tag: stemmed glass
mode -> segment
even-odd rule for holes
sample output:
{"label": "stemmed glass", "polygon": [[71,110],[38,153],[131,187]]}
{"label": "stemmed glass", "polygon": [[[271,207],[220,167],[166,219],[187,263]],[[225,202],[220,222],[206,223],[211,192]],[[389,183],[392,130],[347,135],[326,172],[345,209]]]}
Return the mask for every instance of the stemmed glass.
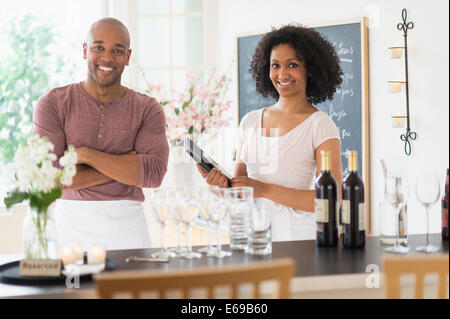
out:
{"label": "stemmed glass", "polygon": [[207,225],[206,229],[207,233],[207,247],[201,248],[196,251],[204,254],[210,255],[216,251],[212,244],[211,237],[211,230],[208,226],[212,225],[211,214],[216,204],[217,195],[219,191],[219,186],[209,186],[201,189],[199,204],[200,205],[199,219],[206,223]]}
{"label": "stemmed glass", "polygon": [[416,251],[426,253],[434,253],[440,250],[438,247],[434,246],[429,243],[429,210],[431,206],[437,202],[440,196],[440,186],[438,174],[434,171],[420,171],[417,177],[415,190],[416,196],[418,200],[425,208],[427,219],[427,231],[426,244],[417,248]]}
{"label": "stemmed glass", "polygon": [[176,228],[177,244],[176,248],[169,249],[169,251],[175,253],[175,257],[180,257],[188,250],[184,247],[182,247],[181,240],[181,230],[183,214],[184,205],[183,200],[188,197],[188,196],[186,187],[174,187],[173,190],[173,195],[174,195],[172,199],[174,204],[174,219],[176,224]]}
{"label": "stemmed glass", "polygon": [[399,245],[399,215],[401,211],[407,202],[408,192],[408,187],[406,178],[399,175],[395,176],[390,175],[386,177],[386,198],[390,205],[392,205],[396,210],[396,238],[395,245],[391,247],[386,248],[385,251],[390,253],[403,254],[408,252],[410,248]]}
{"label": "stemmed glass", "polygon": [[220,227],[223,222],[226,221],[230,210],[230,203],[228,200],[227,193],[228,189],[224,188],[218,188],[215,197],[216,199],[214,208],[211,210],[211,214],[210,216],[211,220],[215,226],[216,230],[216,249],[212,252],[206,255],[212,257],[221,258],[231,256],[231,252],[222,250],[221,248]]}
{"label": "stemmed glass", "polygon": [[175,255],[167,250],[166,235],[166,227],[171,221],[173,217],[173,206],[171,202],[171,193],[169,189],[161,188],[160,189],[156,189],[152,192],[150,200],[151,202],[153,212],[156,219],[160,225],[161,231],[161,241],[162,243],[160,251],[152,254],[152,257],[161,258],[167,258],[172,257]]}
{"label": "stemmed glass", "polygon": [[201,254],[193,251],[192,252],[191,232],[191,226],[192,222],[196,219],[199,213],[198,203],[199,195],[199,190],[195,188],[186,188],[186,192],[184,194],[181,199],[183,207],[181,214],[182,223],[185,225],[186,229],[187,247],[187,251],[180,256],[186,259],[201,258]]}

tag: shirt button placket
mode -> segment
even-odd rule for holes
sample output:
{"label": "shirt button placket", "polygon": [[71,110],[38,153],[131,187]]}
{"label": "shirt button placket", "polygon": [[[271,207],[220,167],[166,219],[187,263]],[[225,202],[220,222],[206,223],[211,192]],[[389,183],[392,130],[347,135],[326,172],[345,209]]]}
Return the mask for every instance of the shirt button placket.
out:
{"label": "shirt button placket", "polygon": [[102,130],[104,126],[103,122],[104,120],[104,105],[100,105],[100,108],[102,112],[101,115],[100,123],[99,127],[100,125],[99,131],[98,138],[102,138]]}

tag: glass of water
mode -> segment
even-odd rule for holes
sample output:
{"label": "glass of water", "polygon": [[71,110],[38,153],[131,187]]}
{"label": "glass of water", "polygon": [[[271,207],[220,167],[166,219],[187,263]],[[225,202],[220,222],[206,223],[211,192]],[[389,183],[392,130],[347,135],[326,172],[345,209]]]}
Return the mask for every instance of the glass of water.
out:
{"label": "glass of water", "polygon": [[227,189],[226,195],[230,205],[229,220],[230,248],[233,250],[242,250],[247,251],[248,243],[248,236],[247,232],[249,223],[249,215],[253,208],[253,187],[233,187]]}
{"label": "glass of water", "polygon": [[254,206],[250,213],[249,219],[248,238],[248,253],[254,255],[268,255],[272,253],[271,229],[272,221],[272,214],[273,202],[267,199],[263,198],[257,198],[254,202]]}

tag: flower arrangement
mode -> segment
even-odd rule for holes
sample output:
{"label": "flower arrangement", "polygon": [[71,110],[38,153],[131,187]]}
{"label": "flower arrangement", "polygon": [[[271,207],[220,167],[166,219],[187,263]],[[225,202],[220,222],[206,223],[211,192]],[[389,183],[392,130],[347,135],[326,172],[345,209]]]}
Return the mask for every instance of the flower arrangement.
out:
{"label": "flower arrangement", "polygon": [[51,203],[61,196],[63,185],[67,186],[72,184],[72,179],[76,172],[77,156],[73,146],[69,146],[68,150],[64,154],[59,160],[60,168],[53,166],[53,163],[56,159],[56,155],[51,152],[54,148],[53,144],[45,137],[41,138],[34,132],[25,143],[21,143],[18,148],[14,157],[14,161],[16,168],[16,182],[15,189],[7,194],[7,197],[3,200],[8,209],[13,205],[21,202],[25,200],[30,200],[30,207],[39,212],[46,210]]}
{"label": "flower arrangement", "polygon": [[59,160],[60,168],[54,166],[53,163],[57,158],[53,152],[54,146],[46,137],[40,138],[36,133],[32,133],[27,142],[19,145],[14,157],[14,162],[16,169],[14,190],[9,192],[4,200],[6,207],[9,208],[13,205],[21,202],[25,200],[29,200],[29,205],[32,211],[33,235],[33,243],[26,243],[26,258],[44,258],[48,257],[48,242],[46,230],[48,216],[47,215],[48,207],[58,198],[62,195],[63,185],[71,185],[73,177],[76,173],[77,155],[73,146],[69,146],[68,149]]}
{"label": "flower arrangement", "polygon": [[216,77],[214,72],[212,72],[205,84],[200,84],[199,78],[192,73],[187,74],[187,88],[182,91],[178,91],[172,90],[168,92],[160,85],[155,85],[151,83],[147,83],[148,88],[144,91],[157,99],[164,109],[166,120],[166,133],[169,140],[172,145],[180,145],[186,136],[196,136],[199,134],[210,134],[212,138],[220,128],[227,126],[231,118],[225,118],[226,112],[230,107],[232,101],[226,99],[226,94],[230,80],[226,75]]}

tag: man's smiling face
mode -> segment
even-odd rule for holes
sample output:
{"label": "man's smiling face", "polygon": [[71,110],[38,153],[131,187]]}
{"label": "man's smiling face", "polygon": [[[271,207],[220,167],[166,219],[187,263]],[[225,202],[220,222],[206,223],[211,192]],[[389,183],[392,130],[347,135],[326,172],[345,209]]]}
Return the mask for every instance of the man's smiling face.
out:
{"label": "man's smiling face", "polygon": [[84,59],[87,59],[89,77],[97,84],[102,87],[108,87],[118,83],[120,84],[121,76],[126,65],[128,65],[131,53],[131,49],[129,49],[129,36],[127,31],[119,25],[108,23],[96,23],[91,29],[88,35],[87,42],[83,44]]}

